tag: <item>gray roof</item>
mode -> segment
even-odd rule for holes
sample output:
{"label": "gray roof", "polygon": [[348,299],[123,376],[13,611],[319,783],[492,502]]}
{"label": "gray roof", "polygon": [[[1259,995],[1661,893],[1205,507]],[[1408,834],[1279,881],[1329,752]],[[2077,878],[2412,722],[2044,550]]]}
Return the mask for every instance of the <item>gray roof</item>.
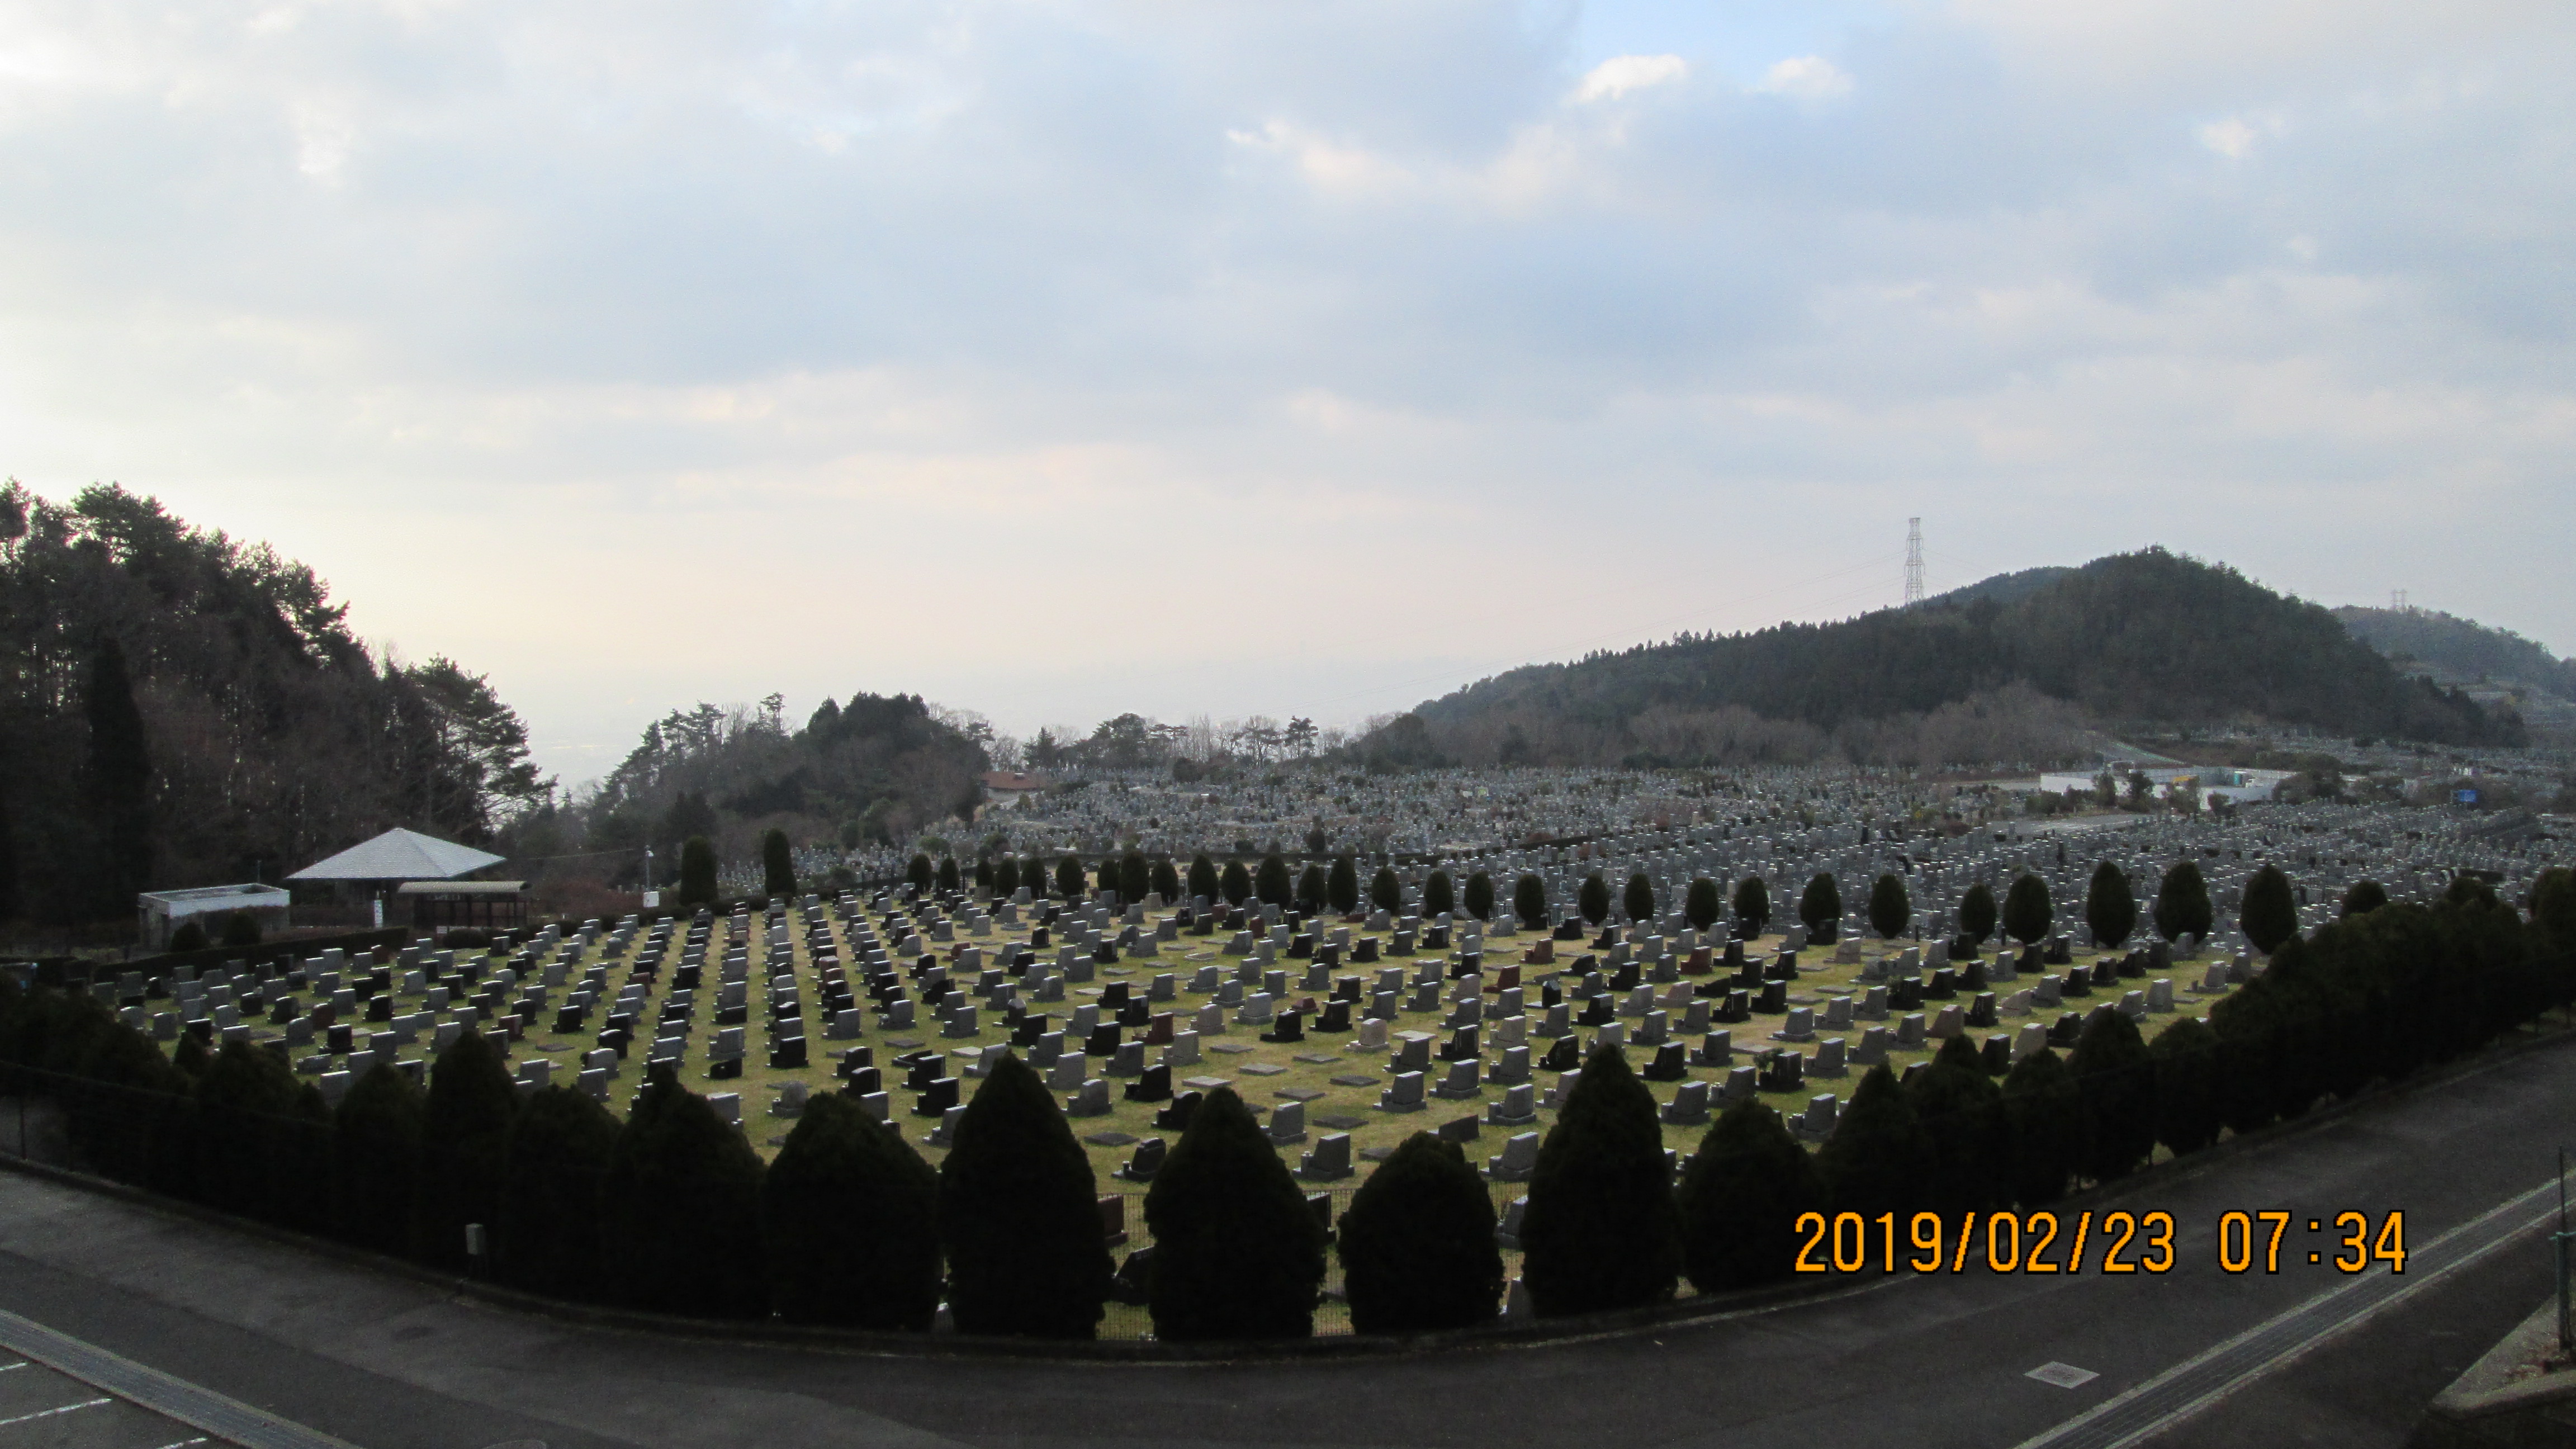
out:
{"label": "gray roof", "polygon": [[288,876],[289,881],[373,881],[448,880],[503,862],[503,857],[398,827]]}

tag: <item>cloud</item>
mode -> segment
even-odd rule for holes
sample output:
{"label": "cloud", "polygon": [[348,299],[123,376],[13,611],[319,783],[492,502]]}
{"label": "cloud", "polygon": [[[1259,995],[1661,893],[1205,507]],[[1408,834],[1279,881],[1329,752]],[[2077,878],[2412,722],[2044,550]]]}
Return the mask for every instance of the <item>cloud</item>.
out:
{"label": "cloud", "polygon": [[[2161,540],[2335,601],[2396,587],[2576,650],[2563,460],[2576,442],[2575,125],[2561,99],[2576,37],[2566,8],[2466,0],[2461,8],[2253,0],[2088,7],[1982,0],[1826,21],[1813,6],[1750,12],[1769,71],[1748,87],[1690,83],[1744,61],[1650,33],[1587,55],[1573,26],[1510,0],[1426,6],[1063,6],[1032,0],[752,8],[709,0],[349,0],[244,13],[159,0],[32,0],[0,24],[0,470],[56,495],[111,478],[316,565],[368,635],[489,668],[546,739],[617,742],[686,699],[903,688],[1028,723],[1085,709],[1365,716],[1444,687],[1440,676],[1678,628],[1734,628],[1857,603],[1804,590],[1812,552],[1768,549],[1782,535],[1863,562],[1917,513],[1962,578]],[[1175,629],[1047,630],[1105,604]]]}
{"label": "cloud", "polygon": [[1633,92],[1679,81],[1687,76],[1689,67],[1682,57],[1670,54],[1650,55],[1631,54],[1615,57],[1599,64],[1586,73],[1572,96],[1576,102],[1585,103],[1619,99]]}
{"label": "cloud", "polygon": [[1810,55],[1781,60],[1771,67],[1753,88],[1758,93],[1781,95],[1801,100],[1814,101],[1837,99],[1848,95],[1852,89],[1852,77],[1821,56]]}

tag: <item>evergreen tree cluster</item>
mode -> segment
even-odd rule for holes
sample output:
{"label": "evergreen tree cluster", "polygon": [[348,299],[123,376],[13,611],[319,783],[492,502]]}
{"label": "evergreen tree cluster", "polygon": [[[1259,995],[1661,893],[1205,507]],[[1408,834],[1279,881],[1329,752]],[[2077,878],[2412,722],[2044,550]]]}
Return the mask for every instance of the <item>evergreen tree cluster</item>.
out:
{"label": "evergreen tree cluster", "polygon": [[[665,1068],[654,1069],[626,1122],[567,1088],[518,1094],[491,1045],[469,1032],[440,1054],[426,1092],[391,1067],[371,1070],[333,1111],[271,1051],[237,1042],[210,1053],[191,1036],[172,1059],[89,996],[0,983],[0,1090],[55,1098],[83,1161],[101,1174],[239,1214],[456,1269],[477,1267],[533,1292],[703,1318],[761,1318],[923,1331],[944,1301],[962,1332],[1080,1339],[1095,1333],[1114,1280],[1088,1157],[1035,1071],[1005,1056],[968,1102],[946,1160],[935,1170],[898,1134],[841,1095],[815,1098],[771,1165]],[[1675,1173],[1650,1092],[1614,1045],[1588,1058],[1541,1146],[1520,1229],[1529,1302],[1544,1317],[1623,1309],[1669,1299],[1683,1278],[1704,1293],[1757,1285],[1791,1273],[1802,1212],[1957,1213],[2051,1204],[2076,1186],[2135,1172],[2160,1144],[2180,1156],[2478,1048],[2549,1009],[2576,1006],[2576,872],[2552,870],[2519,908],[2467,877],[2431,906],[2384,902],[2280,942],[2266,971],[2216,1002],[2207,1021],[2171,1019],[2150,1040],[2120,1011],[2097,1009],[2068,1053],[2039,1049],[2001,1073],[1963,1036],[1902,1081],[1883,1064],[1861,1078],[1829,1139],[1811,1153],[1758,1098],[1729,1106]],[[1330,1250],[1341,1258],[1354,1325],[1364,1333],[1417,1333],[1490,1322],[1506,1289],[1488,1189],[1456,1145],[1416,1134],[1374,1173],[1330,1232],[1244,1104],[1224,1088],[1203,1100],[1145,1199],[1154,1244],[1142,1284],[1160,1336],[1181,1342],[1307,1336]],[[467,1263],[465,1225],[483,1225],[492,1257]]]}

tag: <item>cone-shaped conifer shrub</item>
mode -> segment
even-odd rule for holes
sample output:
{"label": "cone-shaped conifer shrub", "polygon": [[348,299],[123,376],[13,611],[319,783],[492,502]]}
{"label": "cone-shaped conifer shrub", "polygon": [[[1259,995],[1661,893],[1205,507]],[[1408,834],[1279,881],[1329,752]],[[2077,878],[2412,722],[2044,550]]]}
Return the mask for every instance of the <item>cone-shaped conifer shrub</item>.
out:
{"label": "cone-shaped conifer shrub", "polygon": [[1038,1075],[1014,1055],[1005,1056],[973,1094],[955,1129],[951,1149],[940,1167],[939,1225],[949,1272],[949,1302],[957,1328],[964,1333],[1086,1339],[1096,1333],[1114,1271],[1097,1203],[1095,1174],[1087,1155]]}
{"label": "cone-shaped conifer shrub", "polygon": [[1451,878],[1447,871],[1435,870],[1425,879],[1421,909],[1424,918],[1435,918],[1440,915],[1454,913],[1456,909],[1455,889]]}
{"label": "cone-shaped conifer shrub", "polygon": [[2118,949],[2135,929],[2138,913],[2135,898],[2126,874],[2108,859],[2098,863],[2088,885],[2085,906],[2087,923],[2098,946],[2107,949]]}
{"label": "cone-shaped conifer shrub", "polygon": [[196,1178],[202,1200],[216,1209],[249,1217],[275,1219],[282,1195],[285,1145],[292,1121],[297,1085],[290,1069],[276,1055],[242,1040],[224,1044],[197,1086],[195,1135],[197,1150]]}
{"label": "cone-shaped conifer shrub", "polygon": [[1986,1074],[1979,1054],[1964,1035],[1951,1038],[1928,1066],[1903,1085],[1921,1128],[1928,1156],[1920,1207],[1951,1216],[1988,1209],[2009,1198],[2009,1140],[1999,1087]]}
{"label": "cone-shaped conifer shrub", "polygon": [[2083,1146],[2082,1110],[2073,1079],[2053,1049],[2041,1048],[2017,1063],[2004,1082],[2003,1094],[2013,1145],[2012,1199],[2025,1207],[2046,1206],[2063,1196]]}
{"label": "cone-shaped conifer shrub", "polygon": [[1220,1087],[1206,1096],[1148,1190],[1143,1211],[1156,1241],[1149,1301],[1158,1337],[1174,1341],[1265,1340],[1308,1337],[1324,1269],[1324,1232],[1267,1136],[1233,1089]]}
{"label": "cone-shaped conifer shrub", "polygon": [[1903,933],[1911,921],[1912,913],[1910,898],[1902,879],[1893,872],[1881,875],[1873,885],[1868,904],[1868,911],[1871,929],[1884,940],[1891,940]]}
{"label": "cone-shaped conifer shrub", "polygon": [[573,1088],[554,1085],[532,1093],[512,1121],[505,1137],[505,1179],[497,1238],[502,1279],[527,1291],[573,1300],[594,1300],[608,1295],[602,1271],[602,1192],[621,1130],[609,1109]]}
{"label": "cone-shaped conifer shrub", "polygon": [[2157,1110],[2154,1063],[2133,1021],[2122,1012],[2099,1011],[2087,1022],[2069,1061],[2084,1114],[2084,1147],[2076,1165],[2081,1175],[2103,1182],[2122,1176],[2147,1159],[2154,1146]]}
{"label": "cone-shaped conifer shrub", "polygon": [[1912,1105],[1885,1062],[1866,1072],[1819,1153],[1819,1165],[1837,1213],[1855,1212],[1870,1220],[1890,1211],[1904,1219],[1921,1205],[1931,1160],[1929,1146]]}
{"label": "cone-shaped conifer shrub", "polygon": [[1828,1209],[1826,1189],[1812,1157],[1790,1134],[1774,1109],[1750,1096],[1730,1106],[1712,1123],[1684,1171],[1678,1200],[1685,1269],[1693,1286],[1703,1294],[1757,1285],[1790,1276],[1799,1240],[1793,1226],[1801,1213]]}
{"label": "cone-shaped conifer shrub", "polygon": [[2156,1139],[2178,1156],[2199,1150],[2215,1142],[2221,1125],[2217,1083],[2219,1041],[2211,1029],[2193,1017],[2180,1017],[2167,1024],[2148,1046],[2156,1076]]}
{"label": "cone-shaped conifer shrub", "polygon": [[2045,882],[2035,874],[2024,874],[2016,879],[2009,888],[2003,905],[2002,920],[2006,933],[2026,946],[2036,944],[2049,934],[2054,921],[2053,908]]}
{"label": "cone-shaped conifer shrub", "polygon": [[499,1051],[477,1030],[462,1031],[435,1059],[422,1122],[422,1149],[415,1225],[420,1235],[417,1250],[426,1261],[460,1271],[468,1266],[465,1225],[484,1224],[490,1237],[497,1237],[505,1172],[506,1134],[518,1102]]}
{"label": "cone-shaped conifer shrub", "polygon": [[411,1251],[425,1101],[422,1091],[398,1068],[379,1062],[351,1087],[335,1111],[335,1149],[332,1200],[336,1232],[346,1241],[381,1253],[402,1254]]}
{"label": "cone-shaped conifer shrub", "polygon": [[1991,937],[1998,920],[1997,904],[1990,886],[1981,881],[1973,884],[1963,895],[1958,911],[1959,934],[1981,946]]}
{"label": "cone-shaped conifer shrub", "polygon": [[813,1096],[764,1177],[762,1207],[773,1305],[790,1322],[835,1324],[877,1330],[927,1331],[933,1321],[939,1297],[938,1174],[902,1136],[846,1095]]}
{"label": "cone-shaped conifer shrub", "polygon": [[2267,863],[2257,870],[2244,887],[2239,923],[2248,941],[2268,957],[2298,931],[2297,911],[2291,884],[2278,867]]}
{"label": "cone-shaped conifer shrub", "polygon": [[1466,1328],[1493,1321],[1504,1286],[1503,1260],[1495,1240],[1496,1217],[1487,1188],[1458,1145],[1418,1131],[1399,1145],[1357,1190],[1339,1225],[1337,1244],[1354,1331],[1373,1334],[1407,1334]]}
{"label": "cone-shaped conifer shrub", "polygon": [[685,1090],[667,1064],[653,1066],[612,1152],[603,1198],[603,1259],[621,1283],[627,1303],[644,1310],[710,1318],[758,1318],[768,1310],[759,1213],[762,1163],[740,1131],[723,1121],[705,1099]]}
{"label": "cone-shaped conifer shrub", "polygon": [[1685,916],[1692,928],[1703,932],[1712,928],[1722,912],[1721,889],[1717,882],[1707,877],[1697,877],[1688,886],[1685,897]]}
{"label": "cone-shaped conifer shrub", "polygon": [[1526,1281],[1536,1313],[1550,1317],[1640,1306],[1670,1297],[1680,1265],[1678,1219],[1655,1101],[1614,1045],[1595,1050],[1540,1148],[1521,1230]]}
{"label": "cone-shaped conifer shrub", "polygon": [[2169,941],[2178,941],[2185,935],[2206,939],[2213,921],[2213,912],[2205,881],[2195,861],[2185,859],[2162,875],[2151,913],[2152,921],[2158,933]]}

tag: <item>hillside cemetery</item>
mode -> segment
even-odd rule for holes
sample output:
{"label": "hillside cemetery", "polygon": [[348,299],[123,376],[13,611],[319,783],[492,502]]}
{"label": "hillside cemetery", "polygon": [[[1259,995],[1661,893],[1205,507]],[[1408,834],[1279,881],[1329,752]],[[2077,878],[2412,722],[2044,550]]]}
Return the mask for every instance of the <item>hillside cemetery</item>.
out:
{"label": "hillside cemetery", "polygon": [[[1491,1185],[1508,1248],[1539,1146],[1592,1050],[1616,1045],[1651,1088],[1675,1168],[1728,1103],[1757,1097],[1811,1145],[1829,1140],[1858,1075],[1883,1062],[1902,1079],[1961,1037],[1995,1077],[2044,1047],[2065,1054],[2099,1013],[2123,1013],[2147,1036],[2242,989],[2265,964],[2234,918],[2255,871],[2281,869],[2301,928],[2325,922],[2354,882],[2376,880],[2396,900],[2430,901],[2466,870],[2518,900],[2557,848],[2547,839],[2483,839],[2440,811],[2318,804],[2247,811],[2233,819],[2156,816],[2086,832],[1893,833],[1861,823],[1723,820],[1601,834],[1583,845],[1490,850],[1441,865],[1452,893],[1481,872],[1498,898],[1484,921],[1458,908],[1424,915],[1430,868],[1394,871],[1399,901],[1338,914],[1250,898],[1123,901],[1105,886],[1081,898],[903,887],[540,930],[487,951],[420,942],[355,960],[333,950],[287,970],[212,969],[99,984],[127,1022],[169,1047],[182,1035],[265,1045],[335,1103],[379,1061],[424,1080],[429,1059],[463,1032],[485,1033],[522,1089],[567,1085],[624,1114],[652,1063],[665,1063],[768,1155],[817,1093],[843,1092],[939,1160],[965,1101],[1006,1052],[1038,1069],[1091,1157],[1112,1235],[1142,1243],[1142,1221],[1116,1198],[1141,1194],[1204,1095],[1227,1085],[1253,1107],[1270,1142],[1310,1190],[1347,1190],[1417,1130],[1459,1143]],[[2205,883],[2205,916],[2167,938],[2153,923],[2162,872],[2187,860]],[[1972,888],[2009,898],[2014,881],[2044,885],[2046,908],[1994,925],[1961,920]],[[2125,876],[2130,917],[2098,937],[2087,911],[2104,866]]]}

